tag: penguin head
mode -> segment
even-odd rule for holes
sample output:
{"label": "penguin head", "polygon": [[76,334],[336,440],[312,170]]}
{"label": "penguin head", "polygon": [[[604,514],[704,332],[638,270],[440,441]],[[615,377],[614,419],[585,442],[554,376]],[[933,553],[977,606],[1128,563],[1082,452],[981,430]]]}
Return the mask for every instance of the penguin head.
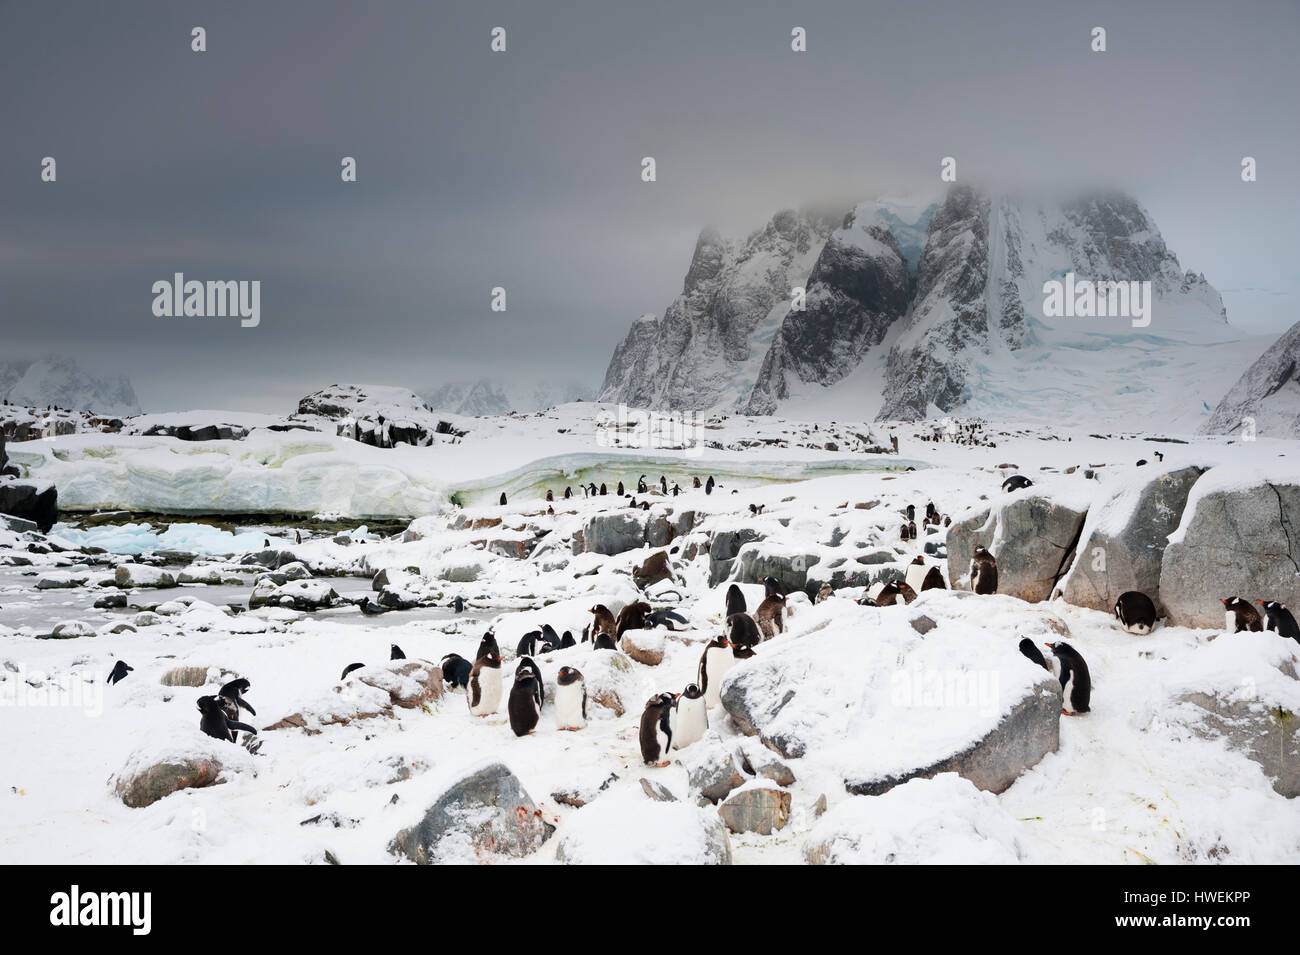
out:
{"label": "penguin head", "polygon": [[202,696],[196,702],[197,708],[202,714],[207,715],[217,712],[223,712],[223,708],[215,696]]}
{"label": "penguin head", "polygon": [[1268,614],[1273,614],[1279,611],[1287,610],[1286,606],[1276,601],[1267,601],[1262,600],[1257,601],[1265,610]]}
{"label": "penguin head", "polygon": [[1237,596],[1233,596],[1228,598],[1221,598],[1220,602],[1227,608],[1232,610],[1237,611],[1244,607],[1249,608],[1248,603]]}
{"label": "penguin head", "polygon": [[988,555],[989,553],[986,548],[982,545],[976,544],[973,549],[974,556],[981,556]]}
{"label": "penguin head", "polygon": [[696,683],[689,683],[684,689],[681,695],[688,699],[693,700],[701,698],[704,694]]}
{"label": "penguin head", "polygon": [[581,673],[573,667],[565,666],[559,670],[557,677],[557,682],[562,685],[566,685],[583,679]]}

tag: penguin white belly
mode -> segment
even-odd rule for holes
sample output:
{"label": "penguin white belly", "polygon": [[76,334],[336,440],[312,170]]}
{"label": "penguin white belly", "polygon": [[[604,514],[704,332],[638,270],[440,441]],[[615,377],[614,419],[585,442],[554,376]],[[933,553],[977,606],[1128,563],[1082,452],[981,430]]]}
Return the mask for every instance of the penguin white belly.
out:
{"label": "penguin white belly", "polygon": [[668,761],[672,742],[672,735],[671,731],[665,733],[661,726],[657,725],[655,734],[659,749],[658,762],[664,762]]}
{"label": "penguin white belly", "polygon": [[566,685],[557,685],[555,696],[555,704],[558,727],[562,729],[580,729],[585,727],[586,721],[583,712],[584,685],[580,682]]}
{"label": "penguin white belly", "polygon": [[1074,679],[1072,671],[1063,688],[1063,709],[1070,713],[1075,712],[1072,698],[1074,687]]}
{"label": "penguin white belly", "polygon": [[675,749],[682,749],[699,740],[707,728],[707,705],[704,699],[688,699],[680,698],[676,710],[676,721],[673,734],[673,744]]}
{"label": "penguin white belly", "polygon": [[704,698],[708,707],[720,705],[720,686],[724,675],[735,664],[735,658],[730,648],[712,648],[706,651],[705,667],[708,675],[707,686]]}
{"label": "penguin white belly", "polygon": [[485,667],[480,672],[478,679],[480,692],[478,706],[471,706],[471,714],[476,715],[487,715],[498,711],[502,693],[502,681],[499,669]]}
{"label": "penguin white belly", "polygon": [[905,578],[906,583],[918,594],[922,592],[924,582],[925,578],[929,571],[929,567],[922,565],[912,564],[908,566]]}
{"label": "penguin white belly", "polygon": [[1225,627],[1228,633],[1232,633],[1236,631],[1236,614],[1232,611],[1227,611],[1225,614]]}

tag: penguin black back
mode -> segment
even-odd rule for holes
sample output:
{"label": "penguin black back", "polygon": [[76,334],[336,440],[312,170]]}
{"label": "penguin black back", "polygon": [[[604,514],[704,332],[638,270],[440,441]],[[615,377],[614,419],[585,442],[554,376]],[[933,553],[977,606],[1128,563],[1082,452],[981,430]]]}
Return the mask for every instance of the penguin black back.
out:
{"label": "penguin black back", "polygon": [[510,692],[507,706],[510,725],[516,736],[523,737],[533,732],[539,720],[540,710],[537,699],[540,688],[538,680],[530,670],[518,671]]}
{"label": "penguin black back", "polygon": [[1291,611],[1282,603],[1275,601],[1259,601],[1265,612],[1265,629],[1276,632],[1283,637],[1293,639],[1300,643],[1300,627]]}
{"label": "penguin black back", "polygon": [[727,618],[729,633],[728,640],[734,646],[752,647],[761,642],[762,636],[757,623],[748,613],[736,613]]}
{"label": "penguin black back", "polygon": [[406,659],[406,656],[403,650],[397,644],[392,644],[390,647],[390,660],[397,660]]}
{"label": "penguin black back", "polygon": [[451,684],[453,688],[467,689],[472,668],[472,664],[458,654],[452,653],[444,657],[441,662],[441,666],[444,680]]}
{"label": "penguin black back", "polygon": [[1063,689],[1065,709],[1070,715],[1090,712],[1091,679],[1089,669],[1082,656],[1066,642],[1048,643],[1060,665],[1059,680]]}
{"label": "penguin black back", "polygon": [[1118,597],[1113,611],[1116,618],[1127,632],[1141,635],[1150,633],[1155,626],[1157,613],[1154,603],[1146,594],[1138,591],[1126,591]]}
{"label": "penguin black back", "polygon": [[346,679],[350,673],[365,666],[365,664],[357,662],[359,663],[352,663],[346,666],[342,672],[340,680]]}
{"label": "penguin black back", "polygon": [[1019,648],[1022,654],[1031,661],[1042,667],[1049,672],[1052,672],[1050,667],[1045,658],[1031,638],[1022,638],[1019,644]]}
{"label": "penguin black back", "polygon": [[672,735],[671,717],[675,700],[671,693],[660,693],[647,701],[640,723],[639,740],[643,761],[649,765],[667,765]]}
{"label": "penguin black back", "polygon": [[117,683],[126,678],[127,674],[135,669],[124,662],[126,661],[117,660],[107,679],[107,683],[110,685]]}
{"label": "penguin black back", "polygon": [[725,616],[728,617],[738,613],[743,613],[747,610],[747,606],[743,593],[739,587],[733,583],[728,589],[726,595],[726,607]]}
{"label": "penguin black back", "polygon": [[480,643],[475,659],[478,660],[492,653],[499,657],[500,653],[498,644],[491,628],[484,635]]}

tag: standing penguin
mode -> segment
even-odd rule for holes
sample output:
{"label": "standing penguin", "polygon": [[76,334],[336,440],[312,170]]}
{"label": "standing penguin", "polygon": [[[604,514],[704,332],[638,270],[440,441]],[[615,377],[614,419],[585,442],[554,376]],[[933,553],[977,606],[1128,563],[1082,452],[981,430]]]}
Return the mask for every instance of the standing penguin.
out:
{"label": "standing penguin", "polygon": [[815,602],[820,603],[831,597],[834,593],[833,589],[829,583],[824,583],[817,593]]}
{"label": "standing penguin", "polygon": [[456,613],[462,613],[464,610],[464,601],[462,596],[458,595],[453,599],[452,606]]}
{"label": "standing penguin", "polygon": [[507,506],[507,497],[505,492],[503,491],[500,496],[499,501],[499,506]]}
{"label": "standing penguin", "polygon": [[516,675],[508,700],[508,715],[512,731],[519,737],[531,734],[536,728],[540,715],[540,708],[537,702],[538,680],[530,670],[519,670]]}
{"label": "standing penguin", "polygon": [[544,623],[541,628],[542,632],[542,652],[548,652],[561,648],[561,637],[549,623]]}
{"label": "standing penguin", "polygon": [[403,650],[397,644],[390,644],[390,660],[397,660],[406,659],[406,656]]}
{"label": "standing penguin", "polygon": [[720,687],[723,677],[737,663],[731,644],[725,636],[718,635],[706,647],[698,665],[697,682],[704,694],[707,707],[720,705]]}
{"label": "standing penguin", "polygon": [[754,618],[745,613],[739,613],[726,618],[729,629],[728,640],[733,646],[753,646],[762,641],[762,635],[758,625]]}
{"label": "standing penguin", "polygon": [[467,697],[470,715],[484,717],[498,711],[502,693],[501,659],[498,651],[493,650],[478,659],[471,669]]}
{"label": "standing penguin", "polygon": [[623,482],[619,480],[616,491],[617,495],[621,497],[625,495],[625,488]]}
{"label": "standing penguin", "polygon": [[645,475],[643,474],[639,476],[637,483],[637,493],[644,494],[648,492],[648,487],[645,481]]}
{"label": "standing penguin", "polygon": [[786,597],[779,594],[771,594],[762,601],[755,613],[756,623],[764,639],[771,639],[775,636],[784,632],[784,623],[786,611]]}
{"label": "standing penguin", "polygon": [[571,486],[566,486],[564,493],[564,497],[566,500],[572,498],[572,491]]}
{"label": "standing penguin", "polygon": [[1090,674],[1086,663],[1080,654],[1067,643],[1058,642],[1045,644],[1053,653],[1059,666],[1059,679],[1063,692],[1063,706],[1062,713],[1066,715],[1077,715],[1089,712],[1091,687]]}
{"label": "standing penguin", "polygon": [[906,508],[906,516],[909,523],[914,522],[915,520],[915,508],[914,504],[908,504]]}
{"label": "standing penguin", "polygon": [[702,689],[695,682],[687,685],[676,701],[673,743],[674,749],[683,749],[700,739],[708,728],[707,707]]}
{"label": "standing penguin", "polygon": [[618,616],[614,633],[615,637],[620,637],[628,630],[634,630],[645,629],[646,618],[653,610],[650,604],[643,601],[635,601],[622,608]]}
{"label": "standing penguin", "polygon": [[1300,643],[1300,629],[1295,618],[1289,609],[1282,603],[1275,601],[1259,601],[1265,612],[1266,619],[1265,630],[1277,632],[1283,637],[1293,639]]}
{"label": "standing penguin", "polygon": [[667,477],[662,474],[660,478],[660,482],[661,490],[662,494],[666,496],[668,493],[668,488],[666,478]]}
{"label": "standing penguin", "polygon": [[107,682],[110,686],[126,678],[127,674],[135,669],[122,660],[118,660],[107,678]]}
{"label": "standing penguin", "polygon": [[234,742],[239,730],[252,735],[258,734],[256,728],[245,723],[234,721],[229,718],[226,704],[220,696],[204,696],[197,699],[197,707],[201,714],[200,729],[207,735],[216,739]]}
{"label": "standing penguin", "polygon": [[1233,633],[1245,631],[1263,631],[1263,621],[1258,611],[1245,600],[1236,596],[1224,598],[1219,601],[1225,606],[1225,626],[1228,631]]}
{"label": "standing penguin", "polygon": [[747,610],[747,606],[743,593],[739,587],[734,583],[729,586],[726,595],[726,603],[725,616],[729,617],[737,613],[743,613]]}
{"label": "standing penguin", "polygon": [[706,495],[711,495],[712,491],[715,486],[715,482],[713,477],[709,476],[705,486]]}
{"label": "standing penguin", "polygon": [[769,576],[760,577],[760,582],[764,585],[765,591],[765,597],[778,596],[783,596],[784,592],[779,582],[776,578]]}
{"label": "standing penguin", "polygon": [[534,691],[538,710],[543,709],[544,697],[544,685],[540,668],[530,656],[523,656],[516,667],[515,676],[516,682],[522,673],[530,673],[535,679]]}
{"label": "standing penguin", "polygon": [[985,595],[997,593],[998,576],[995,556],[981,545],[976,545],[973,552],[973,556],[970,566],[970,577],[971,589],[977,594]]}
{"label": "standing penguin", "polygon": [[672,746],[673,731],[671,719],[675,700],[671,693],[661,693],[648,700],[641,718],[639,736],[641,753],[644,763],[660,767],[668,766],[668,754]]}
{"label": "standing penguin", "polygon": [[1146,594],[1136,591],[1126,591],[1118,597],[1113,611],[1114,615],[1126,632],[1139,635],[1149,634],[1153,630],[1157,617],[1157,612],[1154,603]]}
{"label": "standing penguin", "polygon": [[256,711],[244,698],[250,687],[250,682],[246,679],[240,678],[229,682],[221,687],[218,693],[219,698],[228,701],[227,711],[231,720],[238,720],[240,708],[247,710],[250,715],[256,716]]}
{"label": "standing penguin", "polygon": [[594,615],[592,629],[592,634],[609,633],[612,637],[617,631],[617,623],[611,611],[603,604],[596,604],[588,611]]}
{"label": "standing penguin", "polygon": [[905,580],[913,590],[919,592],[924,589],[924,583],[928,570],[923,556],[917,555],[908,566],[905,575]]}
{"label": "standing penguin", "polygon": [[566,666],[561,668],[558,674],[554,702],[558,729],[574,731],[585,728],[587,720],[587,695],[584,678],[579,670]]}

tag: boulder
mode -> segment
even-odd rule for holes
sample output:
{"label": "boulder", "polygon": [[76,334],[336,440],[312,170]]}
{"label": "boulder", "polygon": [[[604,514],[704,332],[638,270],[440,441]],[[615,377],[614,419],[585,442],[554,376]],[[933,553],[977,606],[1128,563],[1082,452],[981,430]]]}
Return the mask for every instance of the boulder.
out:
{"label": "boulder", "polygon": [[1073,565],[1062,585],[1062,593],[1066,602],[1111,614],[1117,598],[1126,591],[1139,591],[1150,597],[1161,611],[1160,584],[1161,566],[1169,536],[1178,526],[1192,486],[1204,472],[1202,468],[1188,467],[1156,475],[1144,484],[1134,488],[1127,488],[1090,510]]}
{"label": "boulder", "polygon": [[1049,599],[1058,581],[1069,567],[1087,511],[1058,501],[1044,495],[1020,493],[992,507],[985,508],[951,526],[948,532],[948,579],[954,583],[968,575],[974,545],[983,545],[995,555],[998,571],[998,592],[1032,602]]}
{"label": "boulder", "polygon": [[723,799],[733,790],[745,784],[745,779],[730,748],[724,742],[716,731],[710,730],[698,741],[686,749],[678,752],[678,760],[686,770],[690,790],[712,803],[716,803]]}
{"label": "boulder", "polygon": [[52,637],[56,639],[68,639],[80,637],[93,637],[97,635],[95,628],[88,623],[78,620],[72,620],[58,623],[51,632]]}
{"label": "boulder", "polygon": [[759,583],[763,577],[771,577],[777,580],[785,593],[803,590],[809,583],[809,569],[819,562],[821,555],[800,550],[790,551],[780,551],[768,544],[754,544],[743,547],[739,555],[739,572],[733,575],[736,580],[746,583]]}
{"label": "boulder", "polygon": [[710,562],[709,586],[714,587],[731,576],[733,571],[733,562],[744,545],[763,540],[766,535],[747,527],[742,528],[717,530],[710,536],[708,553]]}
{"label": "boulder", "polygon": [[1267,705],[1258,700],[1235,699],[1224,693],[1191,692],[1175,697],[1174,703],[1191,703],[1205,713],[1193,725],[1194,732],[1205,738],[1223,738],[1231,750],[1241,753],[1259,765],[1277,793],[1288,798],[1300,796],[1300,717],[1283,707]]}
{"label": "boulder", "polygon": [[123,768],[110,779],[110,785],[119,799],[130,808],[143,808],[181,789],[205,787],[223,781],[231,772],[254,771],[253,758],[246,749],[234,743],[209,737],[197,729],[197,718],[192,728],[172,728],[132,752]]}
{"label": "boulder", "polygon": [[19,481],[8,478],[0,478],[0,513],[33,522],[43,533],[48,533],[58,519],[58,499],[57,490],[53,484],[46,482]]}
{"label": "boulder", "polygon": [[[1233,486],[1231,475],[1220,476],[1212,468],[1194,487],[1180,524],[1165,551],[1160,573],[1160,597],[1171,625],[1221,629],[1225,618],[1218,598],[1239,595],[1249,600],[1272,599],[1300,609],[1300,483],[1262,483],[1252,487]],[[1203,491],[1199,484],[1214,481],[1219,482]]]}
{"label": "boulder", "polygon": [[627,630],[620,641],[620,648],[633,660],[648,666],[657,666],[663,661],[665,649],[665,633],[659,630]]}
{"label": "boulder", "polygon": [[757,785],[746,787],[729,795],[718,809],[719,816],[732,833],[754,832],[764,836],[783,828],[788,820],[791,806],[791,795],[788,791],[769,785]]}
{"label": "boulder", "polygon": [[601,513],[594,515],[588,520],[582,531],[585,551],[606,555],[614,555],[642,547],[646,540],[647,519],[642,511]]}
{"label": "boulder", "polygon": [[355,670],[333,688],[333,694],[314,701],[301,709],[269,726],[264,730],[301,729],[310,735],[320,732],[323,727],[382,717],[394,718],[396,709],[426,708],[441,698],[445,690],[441,667],[424,660],[409,659],[392,661]]}
{"label": "boulder", "polygon": [[387,850],[418,864],[488,862],[498,858],[522,858],[536,851],[552,834],[554,827],[547,823],[517,777],[501,762],[492,762],[467,772],[442,787],[418,821],[397,833]]}
{"label": "boulder", "polygon": [[646,797],[639,788],[629,788],[607,795],[570,815],[565,821],[556,848],[556,860],[562,864],[591,865],[730,865],[732,860],[731,844],[725,827],[716,812],[679,801],[657,801]]}
{"label": "boulder", "polygon": [[144,588],[171,588],[177,585],[174,576],[170,573],[154,566],[127,563],[117,565],[114,574],[114,585],[121,589]]}
{"label": "boulder", "polygon": [[653,553],[644,561],[633,569],[632,574],[633,579],[637,586],[643,589],[663,580],[671,580],[673,576],[668,553],[662,550]]}

